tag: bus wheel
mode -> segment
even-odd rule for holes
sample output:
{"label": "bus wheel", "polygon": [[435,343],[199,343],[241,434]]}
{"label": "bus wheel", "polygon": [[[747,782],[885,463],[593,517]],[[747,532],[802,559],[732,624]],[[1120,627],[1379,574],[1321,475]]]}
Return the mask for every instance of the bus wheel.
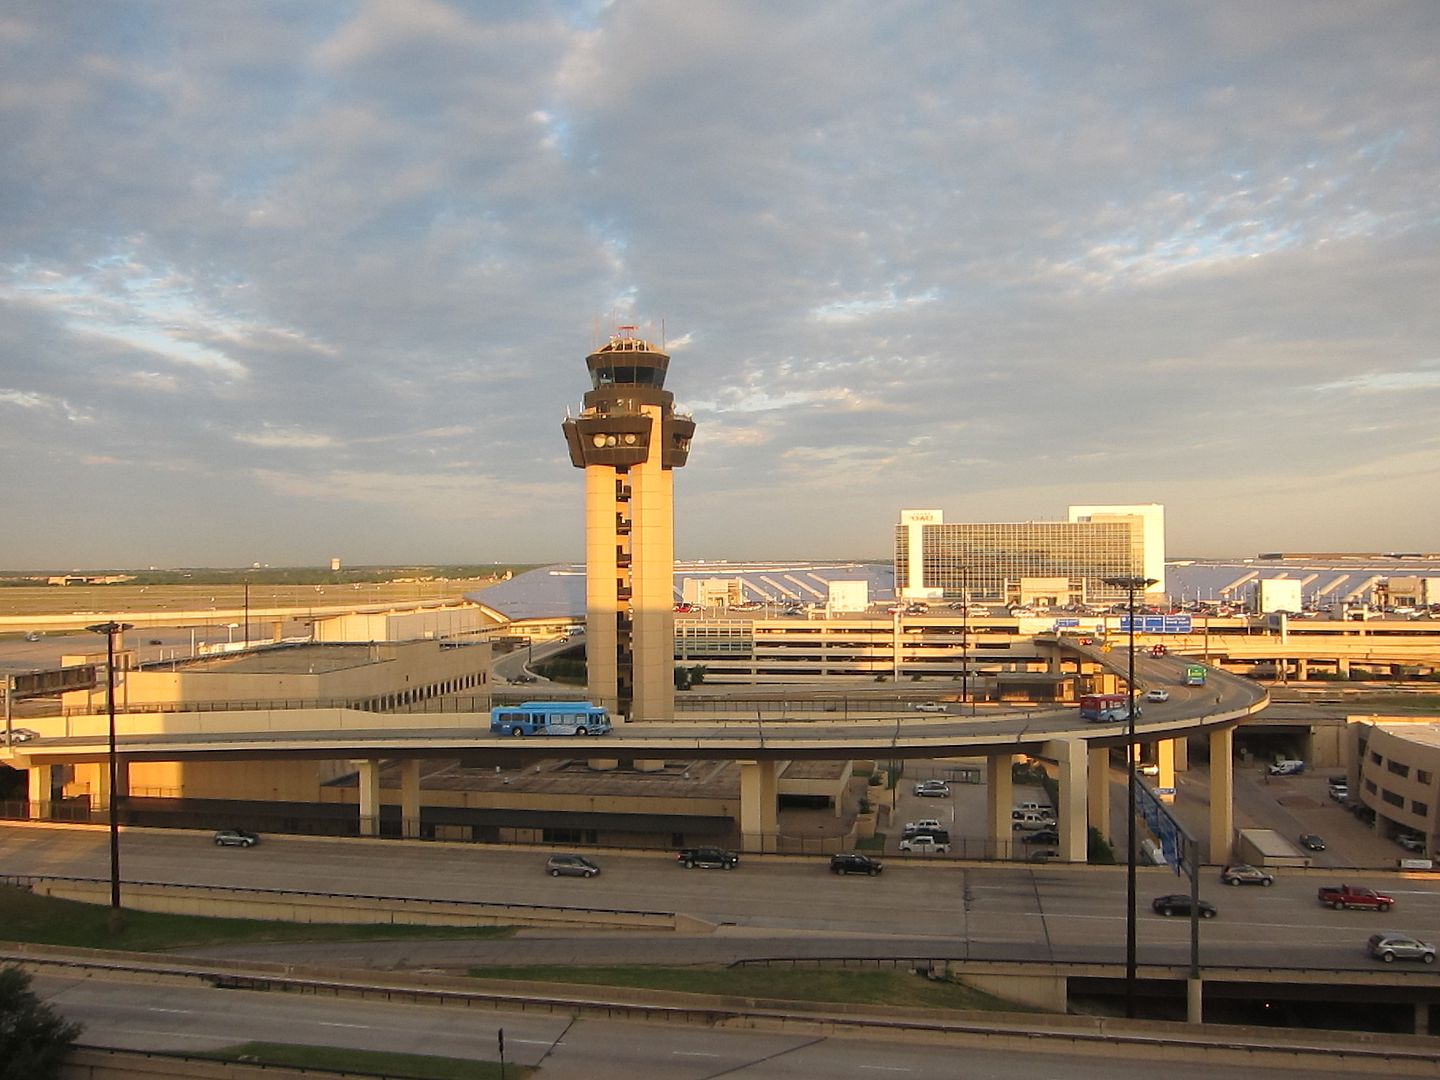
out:
{"label": "bus wheel", "polygon": [[581,727],[576,730],[576,734],[579,736],[585,736],[589,734],[588,729],[583,727]]}
{"label": "bus wheel", "polygon": [[512,728],[510,732],[511,736],[521,736],[525,733],[522,728],[517,726]]}

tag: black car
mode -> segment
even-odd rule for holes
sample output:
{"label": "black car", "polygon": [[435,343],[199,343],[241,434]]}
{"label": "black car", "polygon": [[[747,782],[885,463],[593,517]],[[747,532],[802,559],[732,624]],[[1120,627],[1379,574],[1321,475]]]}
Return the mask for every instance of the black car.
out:
{"label": "black car", "polygon": [[849,874],[858,873],[873,876],[881,872],[883,867],[881,862],[858,852],[833,854],[830,861],[830,870],[837,874]]}
{"label": "black car", "polygon": [[[1187,894],[1171,894],[1157,897],[1152,902],[1152,910],[1158,914],[1168,916],[1174,915],[1191,916],[1191,897]],[[1199,900],[1199,914],[1201,918],[1212,918],[1216,916],[1217,911],[1213,904],[1203,900]]]}
{"label": "black car", "polygon": [[258,834],[239,829],[221,829],[214,834],[214,843],[218,846],[238,846],[247,848],[253,846],[259,842]]}
{"label": "black car", "polygon": [[677,855],[677,861],[690,870],[696,867],[732,869],[738,864],[739,854],[716,847],[698,847],[700,848],[682,849]]}
{"label": "black car", "polygon": [[1299,841],[1302,847],[1308,850],[1317,852],[1326,850],[1326,846],[1324,840],[1319,835],[1307,833],[1299,835]]}
{"label": "black car", "polygon": [[1060,841],[1058,831],[1053,829],[1041,829],[1026,834],[1021,837],[1022,844],[1035,844],[1058,845]]}

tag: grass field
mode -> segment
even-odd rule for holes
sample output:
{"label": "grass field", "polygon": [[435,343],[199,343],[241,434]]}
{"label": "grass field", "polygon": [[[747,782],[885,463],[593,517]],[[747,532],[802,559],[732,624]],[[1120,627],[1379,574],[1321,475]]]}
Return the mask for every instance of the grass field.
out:
{"label": "grass field", "polygon": [[437,927],[388,925],[306,924],[162,914],[125,910],[123,928],[116,934],[109,929],[109,907],[35,895],[21,888],[0,885],[0,939],[77,948],[113,949],[122,951],[153,952],[220,944],[428,939],[466,939],[508,937],[514,931],[504,927]]}
{"label": "grass field", "polygon": [[468,974],[476,978],[613,986],[774,1000],[870,1005],[882,1007],[1019,1012],[1032,1011],[974,989],[956,981],[926,978],[907,971],[772,967],[663,967],[641,966],[577,967],[516,966],[470,968]]}
{"label": "grass field", "polygon": [[534,1074],[536,1070],[510,1063],[502,1069],[500,1063],[328,1047],[315,1047],[268,1043],[246,1043],[214,1052],[194,1054],[189,1056],[228,1062],[243,1062],[265,1066],[323,1070],[406,1080],[510,1080],[521,1080]]}

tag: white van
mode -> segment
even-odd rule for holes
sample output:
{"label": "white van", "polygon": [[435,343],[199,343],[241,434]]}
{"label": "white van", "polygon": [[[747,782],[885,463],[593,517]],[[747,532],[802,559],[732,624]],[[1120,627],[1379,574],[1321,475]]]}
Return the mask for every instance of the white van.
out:
{"label": "white van", "polygon": [[1292,775],[1302,773],[1305,768],[1305,761],[1296,759],[1280,759],[1270,766],[1268,771],[1270,775]]}

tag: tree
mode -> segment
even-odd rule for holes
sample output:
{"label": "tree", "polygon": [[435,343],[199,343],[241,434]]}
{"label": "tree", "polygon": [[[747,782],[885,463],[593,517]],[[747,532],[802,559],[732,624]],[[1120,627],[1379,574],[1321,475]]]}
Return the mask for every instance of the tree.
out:
{"label": "tree", "polygon": [[60,1065],[71,1050],[82,1029],[82,1025],[64,1020],[30,990],[31,977],[17,966],[0,967],[0,1080],[49,1080],[59,1075]]}

